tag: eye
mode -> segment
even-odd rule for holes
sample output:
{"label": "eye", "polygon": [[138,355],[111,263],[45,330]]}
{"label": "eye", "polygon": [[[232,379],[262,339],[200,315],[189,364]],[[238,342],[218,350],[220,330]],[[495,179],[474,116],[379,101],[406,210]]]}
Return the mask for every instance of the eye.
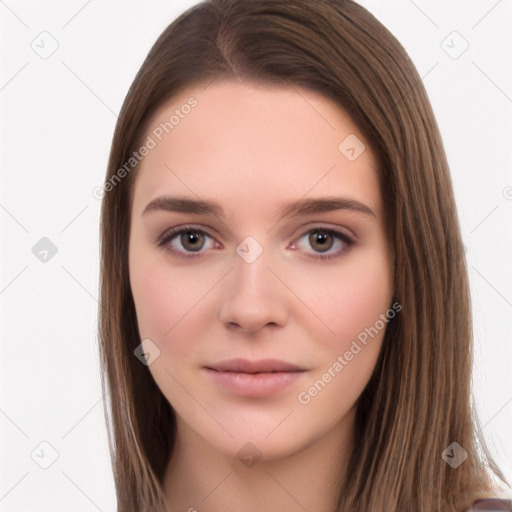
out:
{"label": "eye", "polygon": [[209,249],[213,248],[214,242],[213,238],[204,231],[196,227],[183,226],[183,227],[174,228],[164,233],[157,241],[157,245],[163,247],[171,252],[184,257],[195,257],[201,254],[202,249]]}
{"label": "eye", "polygon": [[354,244],[354,240],[347,235],[338,231],[328,228],[317,227],[306,232],[299,238],[298,242],[292,244],[291,248],[294,249],[298,246],[306,252],[310,252],[303,247],[306,245],[313,249],[313,257],[323,259],[328,259],[340,256],[349,250],[350,246]]}
{"label": "eye", "polygon": [[[307,253],[309,252],[314,258],[327,259],[338,257],[347,252],[355,242],[352,238],[345,234],[330,228],[317,227],[307,231],[301,235],[298,241],[291,244],[289,248],[294,249],[299,248]],[[202,229],[192,226],[181,226],[169,230],[159,237],[157,241],[157,245],[180,257],[198,257],[205,251],[219,246],[211,236]],[[305,246],[307,245],[313,249],[312,253]]]}

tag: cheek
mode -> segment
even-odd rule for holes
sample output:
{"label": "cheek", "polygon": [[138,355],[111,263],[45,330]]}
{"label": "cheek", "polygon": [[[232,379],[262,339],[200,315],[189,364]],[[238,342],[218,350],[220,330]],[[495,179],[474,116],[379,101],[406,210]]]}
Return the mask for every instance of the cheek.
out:
{"label": "cheek", "polygon": [[387,325],[396,314],[391,308],[392,288],[389,271],[386,266],[364,266],[364,271],[357,272],[353,271],[333,280],[336,284],[327,284],[323,287],[324,293],[316,294],[316,305],[319,315],[332,332],[328,332],[316,322],[316,334],[310,331],[316,342],[317,369],[296,396],[305,423],[320,420],[326,429],[333,425],[351,410],[370,379],[379,355]]}
{"label": "cheek", "polygon": [[139,329],[141,338],[149,338],[156,342],[160,348],[167,334],[184,314],[183,308],[189,301],[187,295],[193,294],[191,287],[184,287],[181,282],[176,280],[175,272],[171,272],[169,267],[162,264],[161,257],[155,257],[155,253],[140,247],[134,247],[130,254],[130,283],[136,310]]}
{"label": "cheek", "polygon": [[392,283],[389,265],[386,260],[380,258],[372,253],[364,254],[360,253],[345,264],[330,269],[324,268],[316,272],[305,272],[301,274],[301,284],[298,294],[309,307],[310,325],[317,333],[315,337],[318,338],[320,333],[325,349],[330,352],[350,349],[351,342],[367,329],[374,325],[391,306],[392,290]]}
{"label": "cheek", "polygon": [[207,295],[219,279],[216,271],[198,273],[197,271],[181,268],[173,268],[163,257],[151,259],[134,254],[130,262],[130,281],[141,339],[149,338],[158,346],[162,354],[168,356],[168,360],[175,360],[177,356],[184,358],[192,357],[196,345],[191,341],[200,338],[200,333],[211,319],[202,307]]}
{"label": "cheek", "polygon": [[180,302],[179,297],[183,295],[183,291],[176,288],[161,269],[153,265],[136,263],[131,266],[131,287],[137,314],[137,318],[141,337],[154,339],[163,339],[166,333],[176,323],[180,310],[180,304],[183,305],[183,301]]}

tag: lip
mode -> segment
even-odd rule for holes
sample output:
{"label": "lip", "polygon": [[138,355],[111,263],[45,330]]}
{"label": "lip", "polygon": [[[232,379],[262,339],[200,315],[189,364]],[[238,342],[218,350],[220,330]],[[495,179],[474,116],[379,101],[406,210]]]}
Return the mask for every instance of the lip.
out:
{"label": "lip", "polygon": [[224,372],[234,372],[255,374],[256,373],[286,372],[305,371],[304,369],[298,366],[281,360],[273,359],[264,359],[256,361],[252,361],[239,358],[222,361],[205,367],[214,370]]}
{"label": "lip", "polygon": [[263,397],[273,395],[286,388],[299,378],[306,370],[296,365],[284,361],[273,359],[267,359],[256,361],[252,361],[241,359],[231,359],[203,367],[209,378],[226,390],[235,394],[248,397]]}

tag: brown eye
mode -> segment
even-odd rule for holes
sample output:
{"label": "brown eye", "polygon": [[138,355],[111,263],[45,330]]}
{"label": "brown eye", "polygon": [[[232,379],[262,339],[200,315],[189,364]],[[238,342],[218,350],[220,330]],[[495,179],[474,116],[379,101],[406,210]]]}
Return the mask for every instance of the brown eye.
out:
{"label": "brown eye", "polygon": [[317,230],[311,232],[309,236],[309,242],[311,246],[315,251],[322,252],[329,250],[333,245],[334,243],[332,235],[326,232]]}
{"label": "brown eye", "polygon": [[214,248],[215,244],[215,240],[207,233],[201,229],[193,227],[184,226],[171,229],[162,235],[156,242],[159,247],[162,247],[172,253],[173,255],[192,258],[200,256],[209,250]]}
{"label": "brown eye", "polygon": [[205,241],[204,234],[196,231],[185,231],[180,234],[180,241],[184,249],[188,251],[198,251],[202,249],[204,245]]}
{"label": "brown eye", "polygon": [[320,226],[304,232],[297,242],[293,244],[293,248],[302,250],[305,253],[312,257],[324,260],[328,259],[341,257],[352,248],[355,242],[349,235],[330,228],[324,228]]}

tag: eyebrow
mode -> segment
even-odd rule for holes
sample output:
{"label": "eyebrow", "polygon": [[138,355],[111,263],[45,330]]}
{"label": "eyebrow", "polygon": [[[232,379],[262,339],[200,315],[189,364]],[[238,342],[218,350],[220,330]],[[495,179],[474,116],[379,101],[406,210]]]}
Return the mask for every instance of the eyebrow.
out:
{"label": "eyebrow", "polygon": [[[303,215],[307,215],[340,210],[345,210],[357,212],[377,218],[375,211],[368,206],[351,198],[345,197],[322,197],[311,199],[304,199],[291,203],[286,204],[278,210],[278,215],[282,218],[297,217]],[[145,208],[142,215],[156,211],[165,211],[182,213],[211,215],[219,217],[225,218],[225,214],[223,209],[218,203],[208,200],[199,200],[182,197],[170,196],[161,196],[152,200]]]}

